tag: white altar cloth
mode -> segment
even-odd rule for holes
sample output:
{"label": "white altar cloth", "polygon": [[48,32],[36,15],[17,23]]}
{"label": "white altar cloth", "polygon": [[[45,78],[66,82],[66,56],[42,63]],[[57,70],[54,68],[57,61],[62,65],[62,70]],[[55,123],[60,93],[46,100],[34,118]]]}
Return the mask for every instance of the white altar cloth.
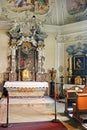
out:
{"label": "white altar cloth", "polygon": [[5,88],[48,88],[49,84],[48,86],[48,82],[40,82],[26,81],[13,81],[9,82],[11,81],[6,81],[4,85]]}
{"label": "white altar cloth", "polygon": [[82,85],[72,84],[64,84],[63,87],[63,89],[67,90],[68,89],[69,89],[74,86],[78,86],[82,88],[86,87],[84,86],[86,85]]}

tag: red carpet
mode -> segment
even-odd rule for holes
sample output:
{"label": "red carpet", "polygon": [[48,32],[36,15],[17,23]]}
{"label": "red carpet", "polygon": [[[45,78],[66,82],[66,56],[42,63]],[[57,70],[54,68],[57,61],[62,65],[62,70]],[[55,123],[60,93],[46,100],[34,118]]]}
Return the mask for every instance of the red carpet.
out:
{"label": "red carpet", "polygon": [[57,123],[56,123],[49,121],[45,121],[41,122],[29,122],[23,123],[25,122],[21,123],[14,123],[8,124],[10,125],[6,128],[0,127],[0,130],[5,130],[3,129],[8,130],[67,130],[67,129],[60,121]]}

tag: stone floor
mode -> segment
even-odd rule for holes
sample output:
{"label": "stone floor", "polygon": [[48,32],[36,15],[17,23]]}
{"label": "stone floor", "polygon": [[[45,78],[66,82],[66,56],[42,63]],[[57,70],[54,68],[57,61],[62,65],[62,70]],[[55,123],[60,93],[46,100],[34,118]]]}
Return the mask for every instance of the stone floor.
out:
{"label": "stone floor", "polygon": [[[44,121],[51,121],[55,119],[56,116],[56,121],[58,118],[68,129],[69,130],[85,130],[78,122],[71,118],[70,118],[64,114],[65,106],[65,104],[61,102],[60,104],[58,101],[55,103],[54,99],[48,97],[44,98],[44,97],[42,98],[33,98],[35,99],[31,98],[32,99],[28,98],[24,98],[12,99],[9,100],[9,123],[20,122],[27,122]],[[2,99],[0,101],[0,123],[2,123],[6,121],[6,111],[7,109],[6,104],[6,100]],[[56,110],[55,108],[56,105]],[[56,115],[55,114],[56,111]]]}

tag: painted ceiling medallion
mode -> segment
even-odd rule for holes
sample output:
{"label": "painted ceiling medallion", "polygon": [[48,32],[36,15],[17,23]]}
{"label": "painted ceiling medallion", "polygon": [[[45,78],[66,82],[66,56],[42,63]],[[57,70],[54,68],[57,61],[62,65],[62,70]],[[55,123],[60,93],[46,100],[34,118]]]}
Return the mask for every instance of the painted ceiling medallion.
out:
{"label": "painted ceiling medallion", "polygon": [[49,8],[48,4],[50,3],[48,1],[50,0],[8,0],[8,5],[9,9],[15,12],[22,12],[28,10],[34,13],[39,14],[44,14],[48,12]]}
{"label": "painted ceiling medallion", "polygon": [[87,0],[68,0],[66,1],[67,5],[67,9],[69,14],[72,15],[83,13],[87,8]]}

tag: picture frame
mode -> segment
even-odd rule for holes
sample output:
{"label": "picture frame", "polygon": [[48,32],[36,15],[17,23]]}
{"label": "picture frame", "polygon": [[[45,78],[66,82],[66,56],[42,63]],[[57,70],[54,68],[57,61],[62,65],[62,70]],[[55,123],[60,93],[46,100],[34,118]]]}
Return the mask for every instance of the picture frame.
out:
{"label": "picture frame", "polygon": [[84,70],[85,68],[85,56],[81,55],[77,55],[75,56],[74,57],[74,70]]}

